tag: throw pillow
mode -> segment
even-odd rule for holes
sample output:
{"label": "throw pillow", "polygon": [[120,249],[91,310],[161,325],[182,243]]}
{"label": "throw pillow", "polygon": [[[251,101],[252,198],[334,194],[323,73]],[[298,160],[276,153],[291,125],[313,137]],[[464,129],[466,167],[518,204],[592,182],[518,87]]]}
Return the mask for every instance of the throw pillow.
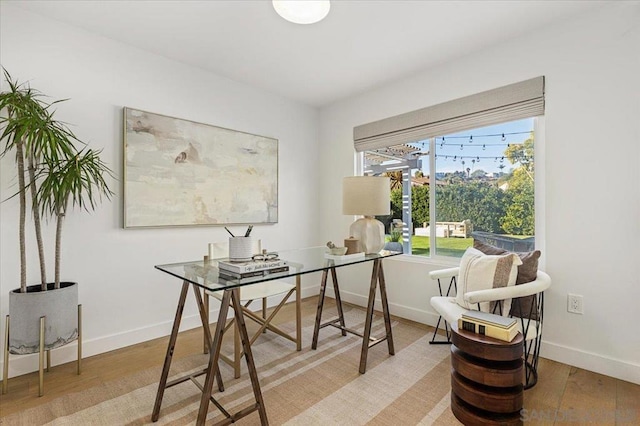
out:
{"label": "throw pillow", "polygon": [[[536,250],[531,252],[513,252],[519,256],[522,261],[522,265],[518,266],[518,274],[516,280],[516,285],[533,281],[536,279],[538,267],[538,261],[541,254],[540,250]],[[535,307],[535,296],[531,295],[515,299],[511,306],[510,316],[529,318],[536,320],[538,317],[538,313]],[[482,242],[474,238],[473,247],[488,255],[500,255],[510,253],[509,251]]]}
{"label": "throw pillow", "polygon": [[[457,304],[467,309],[476,309],[476,304],[471,304],[464,300],[464,295],[469,292],[474,291],[515,285],[517,274],[517,268],[522,262],[516,254],[510,253],[502,255],[486,255],[480,251],[470,247],[465,252],[461,260],[458,281],[458,291],[456,297]],[[480,304],[480,310],[485,312],[500,313],[495,308],[496,302],[484,302]],[[511,299],[503,300],[502,315],[506,316],[510,313]]]}

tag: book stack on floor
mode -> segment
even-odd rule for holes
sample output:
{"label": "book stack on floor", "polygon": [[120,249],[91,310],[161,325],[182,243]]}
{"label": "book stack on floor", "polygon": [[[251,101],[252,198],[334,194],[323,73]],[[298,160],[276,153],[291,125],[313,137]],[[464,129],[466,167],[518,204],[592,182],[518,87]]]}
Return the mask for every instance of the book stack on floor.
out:
{"label": "book stack on floor", "polygon": [[219,277],[228,280],[234,280],[246,278],[258,277],[276,273],[288,272],[289,268],[287,261],[278,259],[264,261],[260,260],[242,262],[218,261]]}
{"label": "book stack on floor", "polygon": [[460,329],[505,341],[510,342],[514,339],[518,332],[517,320],[514,318],[506,317],[494,314],[478,311],[467,311],[458,321],[458,328]]}

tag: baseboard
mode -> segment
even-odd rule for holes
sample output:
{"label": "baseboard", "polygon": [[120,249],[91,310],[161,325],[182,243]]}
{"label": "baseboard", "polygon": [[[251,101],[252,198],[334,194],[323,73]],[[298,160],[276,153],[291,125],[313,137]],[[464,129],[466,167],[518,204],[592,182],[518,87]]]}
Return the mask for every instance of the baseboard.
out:
{"label": "baseboard", "polygon": [[[626,381],[640,384],[640,365],[588,352],[547,341],[543,339],[541,356],[548,359]],[[393,303],[389,303],[390,314],[435,327],[439,317],[437,313],[425,311]],[[367,297],[362,295],[341,290],[340,295],[343,301],[363,307],[367,307]],[[381,309],[380,300],[376,299],[375,309]],[[327,295],[334,296],[332,289],[327,287]]]}
{"label": "baseboard", "polygon": [[541,357],[601,374],[637,384],[640,384],[640,365],[590,352],[547,341],[543,339],[541,350]]}
{"label": "baseboard", "polygon": [[[391,314],[399,317],[435,327],[440,316],[436,313],[415,308],[389,302],[389,309]],[[346,291],[340,289],[340,296],[342,301],[366,308],[368,303],[367,296]],[[374,305],[374,309],[381,310],[381,301],[377,298]],[[334,297],[333,289],[327,288],[326,294],[330,297]]]}
{"label": "baseboard", "polygon": [[[168,336],[171,332],[173,320],[173,313],[171,319],[163,322],[124,332],[96,338],[83,340],[83,359],[96,355],[154,339]],[[9,378],[33,372],[38,370],[39,358],[38,353],[26,355],[10,355],[9,362]],[[77,341],[51,351],[52,366],[77,361]],[[181,321],[180,332],[202,326],[199,314],[184,316]],[[318,285],[301,289],[301,297],[304,298],[318,295]],[[210,310],[210,318],[217,318],[219,310]],[[277,301],[271,301],[267,304],[271,307],[276,305]],[[4,357],[0,361],[0,371],[4,366]]]}
{"label": "baseboard", "polygon": [[[640,365],[612,358],[543,340],[541,356],[545,358],[633,383],[640,384]],[[125,332],[83,341],[83,357],[84,358],[157,338],[168,336],[171,330],[172,319],[164,322]],[[433,326],[437,324],[438,314],[398,304],[390,303],[389,308],[392,315]],[[38,370],[38,355],[10,355],[9,378],[32,372]],[[51,351],[52,365],[56,365],[76,361],[77,347],[76,343],[72,343],[63,347]],[[341,299],[346,302],[363,307],[367,307],[367,296],[341,290]],[[184,331],[200,326],[200,319],[198,315],[184,316],[179,330]],[[311,297],[318,294],[318,286],[312,286],[302,289],[301,298]],[[209,313],[211,318],[215,318],[219,310],[213,310]],[[327,287],[327,296],[334,297],[332,289]],[[380,310],[380,300],[376,300],[375,308]],[[4,367],[1,359],[0,366]]]}

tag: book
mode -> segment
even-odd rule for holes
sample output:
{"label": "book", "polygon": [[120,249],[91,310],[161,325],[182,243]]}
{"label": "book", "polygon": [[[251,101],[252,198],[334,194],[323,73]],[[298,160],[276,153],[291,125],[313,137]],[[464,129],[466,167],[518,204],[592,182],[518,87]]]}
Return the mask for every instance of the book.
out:
{"label": "book", "polygon": [[463,318],[458,318],[458,327],[459,329],[509,342],[513,340],[519,331],[517,324],[516,322],[510,327],[506,328],[475,322],[471,320]]}
{"label": "book", "polygon": [[480,311],[471,310],[462,314],[462,318],[478,323],[489,325],[500,328],[509,328],[513,325],[517,323],[517,321],[515,318],[507,317]]}
{"label": "book", "polygon": [[246,278],[259,277],[277,273],[285,272],[289,271],[289,266],[280,266],[282,267],[273,268],[265,270],[259,270],[250,272],[240,273],[219,269],[219,277],[224,279],[231,280],[243,279]]}
{"label": "book", "polygon": [[218,261],[218,268],[221,270],[229,271],[237,273],[246,273],[267,270],[282,267],[287,265],[287,260],[275,259],[276,260],[261,261],[261,260],[242,262]]}

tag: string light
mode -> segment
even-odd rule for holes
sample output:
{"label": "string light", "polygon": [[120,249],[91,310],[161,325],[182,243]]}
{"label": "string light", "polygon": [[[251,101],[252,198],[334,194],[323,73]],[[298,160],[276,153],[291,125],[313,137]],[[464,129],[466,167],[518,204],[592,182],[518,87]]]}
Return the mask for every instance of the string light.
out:
{"label": "string light", "polygon": [[474,160],[478,162],[482,159],[493,159],[497,161],[498,160],[505,157],[495,156],[468,156],[448,155],[444,155],[440,154],[435,156],[436,159],[440,158],[441,159],[456,159],[463,160],[465,159]]}
{"label": "string light", "polygon": [[[507,133],[493,134],[475,135],[475,138],[485,138],[500,137],[502,142],[506,142],[506,135],[521,135],[526,134],[528,135],[533,133],[533,131],[526,131],[524,132],[513,132]],[[451,139],[467,139],[469,144],[473,143],[474,135],[461,135],[459,136],[447,136]],[[482,147],[491,146],[506,146],[509,144],[501,143],[485,143]],[[445,146],[450,146],[451,144],[446,143],[445,137],[442,137],[440,145],[441,148]],[[454,145],[458,145],[455,142]]]}

